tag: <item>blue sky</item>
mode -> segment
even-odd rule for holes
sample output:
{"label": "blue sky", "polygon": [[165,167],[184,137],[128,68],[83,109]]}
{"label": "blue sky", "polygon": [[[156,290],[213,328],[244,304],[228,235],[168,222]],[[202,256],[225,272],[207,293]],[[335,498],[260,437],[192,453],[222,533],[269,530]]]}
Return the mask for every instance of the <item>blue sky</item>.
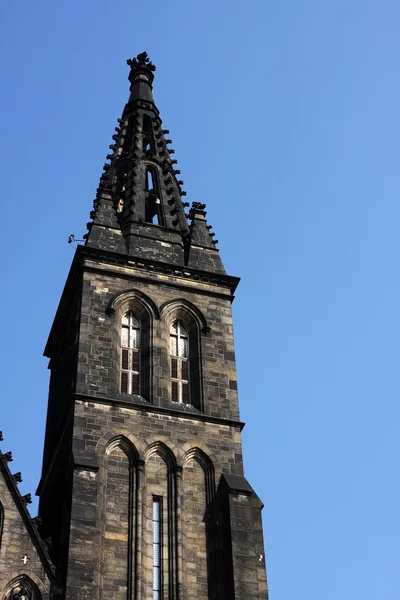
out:
{"label": "blue sky", "polygon": [[363,597],[397,599],[400,490],[398,472],[400,296],[399,273],[400,170],[399,3],[387,0],[284,0],[135,2],[131,1],[4,2],[0,10],[2,182],[2,228],[0,246],[4,287],[0,299],[3,321],[1,362],[3,451],[13,450],[15,470],[23,473],[22,493],[34,492],[39,478],[47,399],[48,373],[42,353],[73,254],[67,236],[82,237],[116,121],[128,96],[126,59],[146,49],[157,68],[154,92],[165,126],[170,129],[189,199],[205,202],[228,272],[242,277],[234,307],[241,413],[247,424],[243,434],[246,475],[264,502],[264,525],[271,600],[350,600]]}

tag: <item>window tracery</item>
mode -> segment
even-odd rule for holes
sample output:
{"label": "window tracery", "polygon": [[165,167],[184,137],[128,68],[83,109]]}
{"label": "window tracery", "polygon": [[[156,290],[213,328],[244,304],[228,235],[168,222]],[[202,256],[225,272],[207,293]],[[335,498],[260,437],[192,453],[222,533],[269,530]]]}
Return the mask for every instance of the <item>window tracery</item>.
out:
{"label": "window tracery", "polygon": [[36,585],[26,575],[20,576],[9,584],[5,591],[4,600],[41,600],[41,596],[39,591]]}

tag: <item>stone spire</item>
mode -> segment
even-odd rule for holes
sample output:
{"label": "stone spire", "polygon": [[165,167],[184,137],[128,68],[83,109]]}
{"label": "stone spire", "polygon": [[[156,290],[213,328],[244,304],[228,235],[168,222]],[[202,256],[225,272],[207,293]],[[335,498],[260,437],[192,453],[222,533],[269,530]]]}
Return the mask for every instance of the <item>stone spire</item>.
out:
{"label": "stone spire", "polygon": [[173,158],[174,150],[170,148],[171,141],[168,137],[169,131],[163,128],[159,113],[154,101],[152,89],[155,67],[150,61],[145,51],[127,62],[129,66],[130,96],[116,128],[107,158],[110,162],[105,164],[91,215],[93,221],[88,224],[87,245],[101,249],[176,265],[201,268],[197,261],[200,252],[206,253],[200,263],[209,271],[225,273],[219,253],[206,229],[206,235],[199,233],[200,220],[206,225],[203,217],[193,207],[188,216],[183,209],[190,204],[182,200],[186,193],[182,188],[183,182],[178,178],[180,171],[174,167],[178,161]]}

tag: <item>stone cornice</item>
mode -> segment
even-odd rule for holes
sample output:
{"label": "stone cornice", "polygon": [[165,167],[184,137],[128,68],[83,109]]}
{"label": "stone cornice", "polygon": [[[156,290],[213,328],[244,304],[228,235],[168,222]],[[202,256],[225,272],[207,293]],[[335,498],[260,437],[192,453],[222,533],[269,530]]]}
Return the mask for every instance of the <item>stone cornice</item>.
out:
{"label": "stone cornice", "polygon": [[220,285],[229,289],[233,295],[239,283],[240,278],[223,274],[212,273],[205,271],[195,269],[191,267],[169,264],[143,258],[138,258],[134,256],[125,255],[88,246],[78,246],[77,253],[86,258],[99,258],[110,264],[124,265],[128,266],[135,266],[143,270],[171,275],[179,276],[187,280],[191,279],[208,283]]}
{"label": "stone cornice", "polygon": [[242,431],[245,425],[244,422],[207,415],[198,411],[188,412],[177,408],[172,409],[167,407],[160,407],[144,401],[139,403],[131,400],[120,398],[114,398],[75,393],[74,397],[76,401],[95,403],[112,406],[144,412],[148,412],[180,418],[216,424],[236,428]]}

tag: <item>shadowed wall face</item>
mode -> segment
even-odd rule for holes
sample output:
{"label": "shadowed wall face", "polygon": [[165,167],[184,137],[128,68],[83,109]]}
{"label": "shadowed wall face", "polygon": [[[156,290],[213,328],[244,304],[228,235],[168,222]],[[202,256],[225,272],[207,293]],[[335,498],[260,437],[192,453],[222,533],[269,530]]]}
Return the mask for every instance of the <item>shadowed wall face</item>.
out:
{"label": "shadowed wall face", "polygon": [[[171,503],[168,481],[168,468],[164,458],[154,452],[146,462],[146,469],[145,504],[144,508],[146,529],[145,534],[145,556],[144,560],[145,574],[144,580],[145,596],[157,600],[161,598],[168,598],[171,585],[168,575],[172,569],[169,541],[172,537],[172,533],[168,516],[168,508]],[[156,502],[159,506],[159,515],[156,523],[153,517]]]}
{"label": "shadowed wall face", "polygon": [[130,489],[131,483],[129,458],[121,447],[117,446],[108,450],[105,462],[105,488],[104,511],[103,560],[103,575],[102,598],[109,600],[121,600],[128,597],[129,553],[129,547],[130,537],[129,533],[131,516],[130,495]]}
{"label": "shadowed wall face", "polygon": [[187,600],[208,600],[208,576],[206,526],[206,516],[207,508],[205,475],[202,466],[194,459],[190,459],[183,469],[183,512],[184,518],[183,522],[184,532],[184,583]]}

